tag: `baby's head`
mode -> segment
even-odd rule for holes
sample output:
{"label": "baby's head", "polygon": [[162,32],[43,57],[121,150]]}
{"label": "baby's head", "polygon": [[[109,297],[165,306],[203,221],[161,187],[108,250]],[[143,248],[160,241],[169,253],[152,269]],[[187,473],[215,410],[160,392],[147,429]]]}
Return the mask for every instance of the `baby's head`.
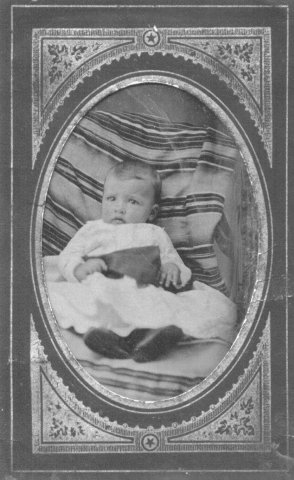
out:
{"label": "baby's head", "polygon": [[139,223],[152,222],[157,216],[161,190],[161,180],[158,172],[145,163],[136,161],[129,160],[118,164],[110,169],[105,180],[102,204],[102,219],[107,223],[119,224],[130,223]]}

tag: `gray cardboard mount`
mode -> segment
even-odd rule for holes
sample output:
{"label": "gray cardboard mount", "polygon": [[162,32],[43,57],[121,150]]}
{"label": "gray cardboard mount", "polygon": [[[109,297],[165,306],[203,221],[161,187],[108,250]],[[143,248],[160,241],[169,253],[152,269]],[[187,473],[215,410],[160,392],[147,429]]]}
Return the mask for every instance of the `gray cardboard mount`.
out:
{"label": "gray cardboard mount", "polygon": [[[274,479],[293,479],[293,395],[292,310],[293,268],[291,235],[293,199],[291,190],[293,145],[293,79],[293,26],[290,21],[294,6],[289,2],[174,2],[117,2],[37,1],[27,2],[2,2],[0,22],[1,34],[1,191],[2,259],[1,278],[1,427],[1,479],[139,478]],[[219,374],[207,386],[196,390],[184,401],[179,399],[162,406],[137,406],[131,401],[120,401],[84,381],[74,359],[62,349],[53,334],[40,291],[37,252],[41,229],[38,213],[50,162],[57,147],[71,131],[74,118],[89,99],[110,87],[114,90],[150,82],[166,84],[207,98],[217,116],[231,125],[247,168],[258,212],[256,279],[244,328]],[[73,435],[48,437],[48,431],[61,416]],[[48,56],[48,44],[56,44],[55,54]],[[71,49],[81,54],[71,59],[66,55]],[[97,36],[99,40],[99,56],[94,49]],[[76,433],[80,424],[85,436]],[[113,446],[113,437],[121,440]]]}

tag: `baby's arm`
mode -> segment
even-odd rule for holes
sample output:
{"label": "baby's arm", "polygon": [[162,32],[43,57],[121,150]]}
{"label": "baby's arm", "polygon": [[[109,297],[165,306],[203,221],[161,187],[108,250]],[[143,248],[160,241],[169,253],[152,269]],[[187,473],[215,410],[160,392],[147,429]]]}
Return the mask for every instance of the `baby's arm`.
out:
{"label": "baby's arm", "polygon": [[93,228],[95,228],[94,222],[89,222],[84,225],[73,237],[65,248],[60,254],[58,260],[58,264],[59,270],[63,277],[67,280],[71,282],[76,282],[80,279],[76,278],[75,271],[78,266],[85,264],[83,257],[89,253],[93,248],[93,237],[96,238],[95,232],[93,232]]}
{"label": "baby's arm", "polygon": [[171,262],[167,262],[167,263],[162,264],[160,277],[160,281],[159,283],[167,288],[172,284],[173,286],[177,288],[181,288],[181,279],[180,270],[179,268],[176,264]]}
{"label": "baby's arm", "polygon": [[74,276],[75,276],[77,280],[81,281],[83,280],[89,275],[96,272],[102,272],[107,271],[107,266],[104,260],[99,258],[88,258],[84,263],[80,263],[74,270]]}
{"label": "baby's arm", "polygon": [[161,274],[160,283],[167,287],[171,284],[178,288],[185,286],[191,277],[191,270],[187,267],[186,267],[181,258],[175,249],[168,235],[163,229],[159,228],[158,232],[159,234],[158,238],[159,242],[160,254],[162,267],[161,270]]}

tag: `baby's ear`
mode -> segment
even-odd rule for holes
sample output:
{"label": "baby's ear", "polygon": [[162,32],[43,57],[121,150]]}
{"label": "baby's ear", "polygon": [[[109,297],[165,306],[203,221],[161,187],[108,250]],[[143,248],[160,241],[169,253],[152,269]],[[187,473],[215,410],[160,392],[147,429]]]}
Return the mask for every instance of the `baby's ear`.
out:
{"label": "baby's ear", "polygon": [[149,216],[148,219],[149,222],[153,222],[156,218],[158,214],[159,210],[159,206],[158,204],[154,204],[152,208]]}

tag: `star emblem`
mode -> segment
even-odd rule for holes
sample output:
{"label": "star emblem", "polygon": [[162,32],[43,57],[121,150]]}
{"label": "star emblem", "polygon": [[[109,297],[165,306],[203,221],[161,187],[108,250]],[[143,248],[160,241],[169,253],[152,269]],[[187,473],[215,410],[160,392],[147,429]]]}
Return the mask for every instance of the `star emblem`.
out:
{"label": "star emblem", "polygon": [[153,30],[146,30],[148,31],[144,32],[143,39],[144,43],[149,47],[154,47],[159,44],[160,40],[160,36],[158,32],[156,30],[152,29]]}
{"label": "star emblem", "polygon": [[146,37],[148,41],[148,43],[150,43],[154,44],[156,39],[156,34],[155,36],[153,32],[151,32],[147,35],[146,36]]}
{"label": "star emblem", "polygon": [[157,436],[153,434],[147,434],[145,435],[144,435],[141,441],[142,446],[145,450],[150,451],[152,451],[159,447],[159,440]]}
{"label": "star emblem", "polygon": [[147,444],[149,449],[150,447],[150,450],[153,446],[155,442],[154,438],[148,437],[146,440],[146,446]]}

